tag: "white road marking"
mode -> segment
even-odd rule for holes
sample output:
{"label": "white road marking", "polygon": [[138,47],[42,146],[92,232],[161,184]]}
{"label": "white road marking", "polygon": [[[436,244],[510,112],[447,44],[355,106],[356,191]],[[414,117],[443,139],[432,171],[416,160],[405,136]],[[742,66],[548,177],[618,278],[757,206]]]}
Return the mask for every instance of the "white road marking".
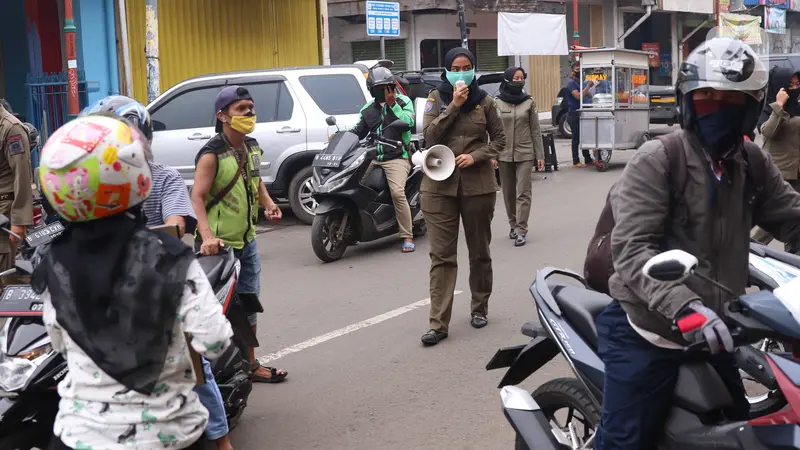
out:
{"label": "white road marking", "polygon": [[[396,309],[339,329],[310,339],[275,352],[257,358],[260,364],[264,365],[291,354],[307,349],[367,327],[372,326],[430,304],[430,298],[415,302]],[[456,290],[454,296],[463,292]]]}

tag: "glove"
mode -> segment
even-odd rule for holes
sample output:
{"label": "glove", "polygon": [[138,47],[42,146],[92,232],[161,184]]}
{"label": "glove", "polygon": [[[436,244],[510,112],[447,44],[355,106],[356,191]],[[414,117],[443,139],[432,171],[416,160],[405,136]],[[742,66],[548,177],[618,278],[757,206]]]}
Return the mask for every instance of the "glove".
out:
{"label": "glove", "polygon": [[684,339],[691,343],[706,342],[711,354],[716,354],[723,350],[729,352],[734,350],[733,338],[728,328],[719,316],[712,310],[703,305],[701,301],[695,300],[686,305],[682,310],[680,314],[681,318],[676,320],[676,324],[680,330]]}

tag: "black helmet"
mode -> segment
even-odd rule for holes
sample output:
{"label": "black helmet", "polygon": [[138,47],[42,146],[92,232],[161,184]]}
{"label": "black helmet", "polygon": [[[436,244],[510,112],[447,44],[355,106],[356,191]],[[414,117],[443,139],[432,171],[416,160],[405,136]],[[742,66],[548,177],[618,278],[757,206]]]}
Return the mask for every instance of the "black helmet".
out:
{"label": "black helmet", "polygon": [[768,74],[767,69],[751,47],[741,41],[729,38],[715,37],[699,45],[686,59],[681,66],[676,85],[676,91],[679,110],[681,127],[685,129],[692,129],[696,121],[691,95],[693,91],[704,88],[712,88],[718,90],[739,91],[748,95],[746,115],[742,123],[742,134],[747,134],[755,128],[766,97]]}
{"label": "black helmet", "polygon": [[395,85],[395,78],[391,71],[387,68],[378,66],[370,69],[367,81],[367,87],[374,98],[376,95],[373,89],[382,86],[391,85]]}
{"label": "black helmet", "polygon": [[113,95],[104,98],[86,108],[81,112],[80,117],[103,112],[115,113],[117,115],[122,117],[140,130],[147,141],[151,141],[153,137],[153,128],[150,116],[145,106],[135,100],[125,96],[117,95]]}

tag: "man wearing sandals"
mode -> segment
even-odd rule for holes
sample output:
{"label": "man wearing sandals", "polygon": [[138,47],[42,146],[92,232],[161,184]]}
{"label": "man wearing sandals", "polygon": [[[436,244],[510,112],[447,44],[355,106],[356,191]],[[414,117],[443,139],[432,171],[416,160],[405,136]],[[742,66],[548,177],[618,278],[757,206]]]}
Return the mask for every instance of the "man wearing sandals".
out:
{"label": "man wearing sandals", "polygon": [[[253,132],[256,123],[255,104],[248,90],[239,86],[228,86],[221,90],[215,99],[216,127],[217,135],[210,139],[197,155],[195,179],[191,194],[192,205],[197,216],[196,247],[204,256],[218,253],[221,247],[231,246],[241,265],[237,292],[260,295],[260,281],[261,263],[255,236],[259,205],[265,209],[265,215],[268,220],[277,221],[282,218],[282,213],[270,196],[260,177],[261,158],[262,152],[257,141],[247,135]],[[250,361],[254,369],[253,382],[277,383],[284,381],[288,372],[259,365],[251,347]],[[256,313],[248,317],[255,334],[257,320]]]}
{"label": "man wearing sandals", "polygon": [[389,69],[382,67],[377,67],[370,70],[367,81],[367,86],[374,99],[368,102],[361,110],[359,123],[349,131],[364,139],[372,132],[380,133],[385,139],[404,142],[403,148],[395,148],[381,144],[377,145],[378,154],[377,159],[373,161],[364,176],[364,180],[368,177],[375,166],[379,166],[384,170],[390,190],[401,235],[404,241],[402,249],[403,253],[409,253],[415,250],[413,239],[413,225],[410,207],[406,197],[405,186],[411,167],[408,150],[412,131],[399,132],[384,128],[398,119],[408,123],[412,129],[415,123],[413,104],[410,98],[396,92],[395,78]]}

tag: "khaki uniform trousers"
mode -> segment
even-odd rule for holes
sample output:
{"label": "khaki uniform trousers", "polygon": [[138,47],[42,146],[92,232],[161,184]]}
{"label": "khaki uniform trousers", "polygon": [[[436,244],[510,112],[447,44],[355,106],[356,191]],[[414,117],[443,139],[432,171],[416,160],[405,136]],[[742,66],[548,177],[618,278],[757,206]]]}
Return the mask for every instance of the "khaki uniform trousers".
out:
{"label": "khaki uniform trousers", "polygon": [[501,183],[501,187],[510,228],[520,236],[527,236],[528,228],[528,221],[530,214],[532,195],[532,173],[534,161],[509,162],[499,161],[499,172]]}
{"label": "khaki uniform trousers", "polygon": [[454,292],[458,273],[457,250],[460,220],[463,225],[469,254],[470,271],[469,276],[469,284],[471,292],[471,312],[484,315],[488,314],[488,301],[492,291],[493,275],[490,249],[491,237],[491,224],[495,210],[496,193],[471,196],[445,196],[424,191],[421,198],[421,206],[425,219],[429,236],[431,265],[430,272],[430,329],[447,333],[451,317]]}
{"label": "khaki uniform trousers", "polygon": [[[774,238],[770,233],[763,229],[759,227],[755,227],[751,235],[752,238],[766,245],[772,242]],[[786,180],[796,191],[800,192],[800,180]],[[785,246],[785,251],[790,251],[788,247],[789,246]]]}
{"label": "khaki uniform trousers", "polygon": [[380,166],[384,171],[389,187],[394,206],[399,228],[399,233],[402,238],[413,238],[413,226],[410,208],[405,191],[406,181],[411,169],[411,165],[407,159],[400,158],[387,161],[373,161],[365,173],[364,180],[370,175],[375,166]]}

